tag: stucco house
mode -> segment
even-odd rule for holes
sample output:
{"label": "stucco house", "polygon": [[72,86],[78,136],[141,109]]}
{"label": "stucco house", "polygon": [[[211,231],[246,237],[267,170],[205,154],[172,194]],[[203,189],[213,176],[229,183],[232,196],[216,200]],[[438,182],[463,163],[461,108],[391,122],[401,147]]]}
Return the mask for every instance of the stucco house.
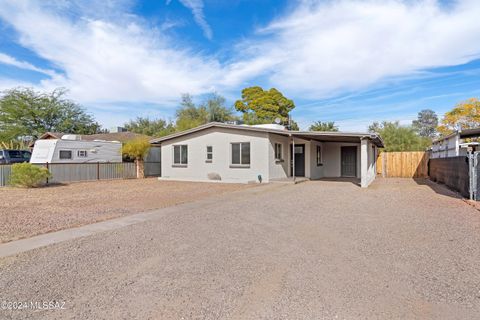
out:
{"label": "stucco house", "polygon": [[196,181],[219,180],[225,182],[266,182],[290,179],[294,177],[303,177],[311,179],[349,177],[359,179],[362,187],[366,187],[375,179],[378,148],[383,147],[383,141],[378,135],[369,133],[323,132],[305,131],[290,131],[279,125],[236,125],[212,122],[192,129],[151,140],[152,145],[161,145],[161,178],[166,179]]}

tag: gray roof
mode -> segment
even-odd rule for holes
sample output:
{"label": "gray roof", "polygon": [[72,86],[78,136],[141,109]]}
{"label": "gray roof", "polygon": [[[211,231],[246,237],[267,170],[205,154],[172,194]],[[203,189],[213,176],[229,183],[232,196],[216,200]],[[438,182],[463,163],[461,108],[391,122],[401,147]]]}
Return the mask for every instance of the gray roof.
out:
{"label": "gray roof", "polygon": [[359,140],[364,138],[371,139],[373,143],[379,147],[384,147],[383,141],[379,135],[374,133],[344,132],[311,131],[296,131],[273,129],[242,125],[237,125],[216,122],[212,122],[187,130],[151,140],[149,141],[153,144],[160,144],[162,142],[210,128],[219,128],[241,130],[255,132],[263,132],[287,136],[295,137],[308,140],[313,140],[329,142],[359,142]]}
{"label": "gray roof", "polygon": [[452,133],[448,135],[433,140],[433,143],[435,143],[448,139],[457,135],[459,135],[459,138],[469,138],[480,137],[480,128],[474,128],[470,129],[465,129],[457,131],[455,131]]}

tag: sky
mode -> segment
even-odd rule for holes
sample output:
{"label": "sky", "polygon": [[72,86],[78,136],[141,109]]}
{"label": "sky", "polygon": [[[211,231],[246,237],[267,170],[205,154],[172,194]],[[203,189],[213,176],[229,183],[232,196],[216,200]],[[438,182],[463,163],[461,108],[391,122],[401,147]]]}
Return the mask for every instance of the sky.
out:
{"label": "sky", "polygon": [[241,90],[248,86],[275,87],[296,103],[292,116],[304,130],[314,121],[335,121],[342,131],[365,131],[373,121],[398,121],[408,125],[423,108],[433,109],[441,116],[459,102],[480,95],[480,1],[476,0],[291,0],[106,0],[102,1],[88,0],[0,0],[0,91],[20,86],[48,92],[60,87],[67,89],[69,98],[79,103],[106,128],[118,126],[138,116],[173,120],[182,93],[191,93],[198,103],[212,92],[223,95],[230,106],[241,97]]}

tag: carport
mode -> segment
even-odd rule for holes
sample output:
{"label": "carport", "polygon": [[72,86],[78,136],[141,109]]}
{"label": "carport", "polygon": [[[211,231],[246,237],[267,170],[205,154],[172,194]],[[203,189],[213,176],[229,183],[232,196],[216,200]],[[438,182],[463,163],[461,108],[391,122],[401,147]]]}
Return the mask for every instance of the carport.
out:
{"label": "carport", "polygon": [[378,153],[378,149],[384,146],[382,139],[377,134],[369,134],[330,132],[299,132],[289,132],[291,144],[289,149],[290,169],[290,176],[294,178],[299,177],[306,177],[311,179],[332,178],[359,178],[361,187],[367,187],[375,179],[376,173],[376,161]]}

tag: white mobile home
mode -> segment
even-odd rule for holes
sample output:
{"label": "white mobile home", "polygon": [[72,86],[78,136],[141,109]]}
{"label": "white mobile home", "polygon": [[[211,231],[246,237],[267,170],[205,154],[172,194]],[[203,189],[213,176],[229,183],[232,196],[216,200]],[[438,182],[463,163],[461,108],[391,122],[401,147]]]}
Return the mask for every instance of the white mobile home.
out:
{"label": "white mobile home", "polygon": [[122,162],[122,156],[121,152],[122,144],[117,141],[109,141],[97,140],[89,141],[81,140],[80,136],[72,135],[63,135],[61,139],[40,139],[35,142],[30,163],[77,163],[100,162]]}
{"label": "white mobile home", "polygon": [[186,131],[151,140],[152,145],[161,145],[161,170],[163,179],[203,181],[208,180],[220,180],[226,182],[266,182],[294,177],[302,177],[313,179],[346,177],[359,179],[363,187],[367,187],[375,178],[376,172],[375,166],[379,147],[383,147],[383,142],[378,135],[369,133],[321,132],[305,131],[290,131],[279,125],[262,125],[254,126],[210,123]]}

